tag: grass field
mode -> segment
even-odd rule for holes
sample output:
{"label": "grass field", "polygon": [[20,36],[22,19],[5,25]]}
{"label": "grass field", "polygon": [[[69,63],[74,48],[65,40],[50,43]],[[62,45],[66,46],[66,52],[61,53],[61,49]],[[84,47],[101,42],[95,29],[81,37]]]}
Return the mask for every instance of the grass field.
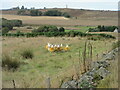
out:
{"label": "grass field", "polygon": [[[88,28],[93,28],[95,26],[74,26],[73,30],[76,31],[79,31],[85,33],[90,29]],[[69,30],[66,29],[65,31],[68,32],[72,30],[67,29]],[[72,28],[72,27],[71,26],[71,28]],[[76,30],[74,30],[74,29],[75,29]]]}
{"label": "grass field", "polygon": [[[86,38],[76,37],[72,38],[68,37],[50,37],[52,38],[47,37],[43,37],[29,38],[21,37],[17,38],[3,37],[3,54],[6,53],[12,57],[15,58],[22,63],[18,69],[19,70],[12,72],[14,71],[3,70],[3,87],[13,87],[12,80],[15,80],[16,84],[16,87],[20,87],[27,88],[27,87],[42,88],[46,87],[45,81],[49,75],[51,79],[51,87],[55,88],[60,86],[62,80],[67,77],[71,78],[75,73],[75,71],[73,67],[73,61],[74,61],[76,66],[78,65],[79,53],[78,53],[80,48],[81,53],[82,53],[84,48],[84,44],[86,40]],[[93,46],[93,60],[96,60],[98,57],[99,59],[100,59],[103,53],[107,53],[112,47],[112,43],[115,42],[114,40],[110,39],[109,40],[101,41],[91,41],[91,43]],[[70,46],[70,51],[67,52],[53,53],[48,52],[45,48],[45,45],[49,42],[55,44],[69,44]],[[34,56],[32,59],[24,59],[20,54],[25,48],[33,50]],[[99,56],[99,57],[96,56],[97,53]],[[82,57],[82,55],[81,54],[81,59]]]}
{"label": "grass field", "polygon": [[[55,17],[41,16],[33,17],[35,16],[25,16],[13,15],[3,14],[2,17],[8,19],[18,19],[22,20],[24,24],[37,25],[45,25],[43,24],[50,25],[65,26],[73,26],[77,25],[90,26],[105,25],[110,26],[108,25],[113,25],[117,26],[117,20],[116,16],[115,18],[111,17],[113,18],[109,17],[104,17],[106,18],[100,17],[92,18],[80,17],[78,19],[70,18],[70,19],[62,17]],[[89,17],[89,15],[87,16]]]}
{"label": "grass field", "polygon": [[[92,26],[74,26],[72,27],[63,27],[65,28],[65,32],[74,31],[72,30],[76,31],[79,31],[85,33],[89,30],[87,29],[94,27]],[[26,32],[30,32],[34,29],[40,27],[38,26],[32,26],[32,29],[28,29],[26,28],[30,26],[25,26],[23,27],[14,27],[12,31],[9,32],[12,33],[16,33],[18,31],[26,33]]]}

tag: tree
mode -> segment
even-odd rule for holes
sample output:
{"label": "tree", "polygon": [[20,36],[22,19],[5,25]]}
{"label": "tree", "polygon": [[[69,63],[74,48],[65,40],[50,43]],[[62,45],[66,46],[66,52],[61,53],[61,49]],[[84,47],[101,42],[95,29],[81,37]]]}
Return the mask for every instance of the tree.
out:
{"label": "tree", "polygon": [[9,32],[9,28],[8,27],[4,27],[3,29],[2,27],[2,34],[5,34]]}
{"label": "tree", "polygon": [[46,7],[43,8],[46,9]]}
{"label": "tree", "polygon": [[59,30],[59,32],[65,32],[65,29],[62,27],[60,27]]}
{"label": "tree", "polygon": [[56,26],[50,25],[48,26],[41,26],[37,29],[33,30],[33,32],[59,32],[58,28]]}
{"label": "tree", "polygon": [[31,10],[34,10],[35,8],[36,7],[31,7]]}
{"label": "tree", "polygon": [[62,14],[64,15],[63,16],[67,18],[68,18],[72,17],[66,12]]}
{"label": "tree", "polygon": [[58,32],[58,28],[56,26],[50,25],[52,26],[46,26],[48,27],[48,31],[51,32]]}
{"label": "tree", "polygon": [[44,15],[47,16],[61,16],[62,14],[63,13],[57,10],[49,10],[45,12]]}
{"label": "tree", "polygon": [[24,9],[24,6],[22,6],[21,9]]}
{"label": "tree", "polygon": [[6,27],[10,30],[14,29],[13,28],[13,26],[9,20],[4,20],[6,21],[2,21],[2,28]]}
{"label": "tree", "polygon": [[10,20],[11,23],[14,28],[15,26],[18,27],[22,26],[22,21],[20,20]]}
{"label": "tree", "polygon": [[20,10],[16,13],[19,15],[25,15],[25,10]]}
{"label": "tree", "polygon": [[4,27],[6,27],[10,30],[14,29],[12,28],[16,26],[17,27],[18,27],[22,25],[22,21],[20,20],[9,20],[2,18],[2,28],[3,28],[7,29]]}
{"label": "tree", "polygon": [[18,5],[17,9],[20,9]]}
{"label": "tree", "polygon": [[40,11],[38,11],[38,16],[42,16],[42,12]]}
{"label": "tree", "polygon": [[41,16],[42,14],[42,12],[37,10],[31,10],[30,13],[31,16]]}

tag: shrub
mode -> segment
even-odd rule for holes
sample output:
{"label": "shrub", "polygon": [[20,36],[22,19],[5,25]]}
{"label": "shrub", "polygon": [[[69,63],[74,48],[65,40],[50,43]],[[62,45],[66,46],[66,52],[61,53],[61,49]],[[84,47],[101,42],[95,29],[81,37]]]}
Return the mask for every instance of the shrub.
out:
{"label": "shrub", "polygon": [[12,25],[14,27],[18,27],[22,26],[22,21],[20,20],[9,20],[9,21]]}
{"label": "shrub", "polygon": [[74,31],[70,31],[70,33],[69,31],[70,37],[75,37],[76,35]]}
{"label": "shrub", "polygon": [[101,31],[97,28],[89,28],[89,32],[98,32]]}
{"label": "shrub", "polygon": [[113,49],[120,47],[120,41],[116,41],[118,42],[113,43],[112,47],[113,45]]}
{"label": "shrub", "polygon": [[63,16],[67,18],[68,18],[72,17],[66,12],[62,14],[64,15]]}
{"label": "shrub", "polygon": [[42,26],[41,26],[37,29],[35,29],[31,32],[59,32],[58,28],[56,26],[52,25],[47,25],[49,26],[44,25]]}
{"label": "shrub", "polygon": [[2,27],[2,34],[5,34],[9,32],[9,31],[8,27],[4,27],[3,29]]}
{"label": "shrub", "polygon": [[62,12],[61,12],[57,10],[49,10],[45,12],[44,15],[47,16],[62,16]]}
{"label": "shrub", "polygon": [[17,14],[20,15],[25,15],[26,14],[26,10],[22,9],[23,10],[18,10]]}
{"label": "shrub", "polygon": [[35,9],[33,10],[31,10],[30,13],[31,16],[41,16],[42,14],[42,12]]}
{"label": "shrub", "polygon": [[28,26],[27,29],[32,29],[32,27],[30,26]]}
{"label": "shrub", "polygon": [[22,26],[22,21],[20,20],[9,20],[2,18],[2,28],[3,28],[7,27],[10,31],[11,30],[14,28],[12,27],[16,27],[14,26],[18,27]]}
{"label": "shrub", "polygon": [[60,27],[59,30],[59,32],[65,32],[65,29],[62,27]]}
{"label": "shrub", "polygon": [[33,56],[33,51],[30,49],[26,49],[22,51],[21,56],[26,59],[32,59],[34,55]]}
{"label": "shrub", "polygon": [[12,69],[16,69],[20,66],[20,62],[18,60],[14,59],[7,54],[3,54],[2,59],[2,66],[3,68],[7,68],[8,70]]}
{"label": "shrub", "polygon": [[2,28],[5,28],[6,27],[10,30],[14,29],[13,28],[13,27],[12,23],[8,20],[3,20],[2,23]]}
{"label": "shrub", "polygon": [[89,32],[105,32],[103,31],[108,32],[112,32],[117,28],[119,27],[113,26],[106,26],[102,25],[104,26],[99,25],[95,28],[89,28]]}

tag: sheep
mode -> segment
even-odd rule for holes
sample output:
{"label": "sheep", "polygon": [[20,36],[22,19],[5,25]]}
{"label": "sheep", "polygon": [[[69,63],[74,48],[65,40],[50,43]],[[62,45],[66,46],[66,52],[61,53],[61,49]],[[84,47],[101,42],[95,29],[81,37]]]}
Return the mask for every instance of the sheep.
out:
{"label": "sheep", "polygon": [[54,52],[55,50],[53,45],[50,45],[52,46],[48,49],[50,52]]}
{"label": "sheep", "polygon": [[58,51],[68,51],[70,49],[68,45],[67,44],[64,48],[63,45],[63,44],[58,45],[60,44],[56,45],[57,44],[54,45],[49,43],[46,45],[46,49],[51,52]]}
{"label": "sheep", "polygon": [[46,49],[49,49],[47,48],[51,46],[51,45],[49,42],[46,46]]}
{"label": "sheep", "polygon": [[66,48],[65,46],[64,51],[68,51],[70,49],[68,45],[66,45]]}

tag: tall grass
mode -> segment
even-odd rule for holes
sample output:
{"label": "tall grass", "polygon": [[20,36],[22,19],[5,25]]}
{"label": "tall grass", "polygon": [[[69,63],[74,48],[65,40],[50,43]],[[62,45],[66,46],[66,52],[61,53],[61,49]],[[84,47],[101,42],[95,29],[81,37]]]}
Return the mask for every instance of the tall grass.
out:
{"label": "tall grass", "polygon": [[120,41],[116,41],[118,42],[113,43],[113,49],[120,47]]}
{"label": "tall grass", "polygon": [[15,70],[16,69],[20,66],[20,62],[16,59],[13,59],[10,55],[3,53],[2,58],[2,66],[3,68],[7,68],[8,70],[13,69]]}
{"label": "tall grass", "polygon": [[26,59],[32,59],[34,56],[33,51],[30,49],[27,48],[25,49],[21,52],[21,56]]}
{"label": "tall grass", "polygon": [[118,83],[119,85],[118,80],[118,60],[114,61],[113,61],[110,68],[109,69],[111,73],[111,74],[108,75],[105,79],[101,80],[98,86],[98,88],[118,88]]}
{"label": "tall grass", "polygon": [[90,42],[86,41],[84,47],[84,49],[82,54],[83,62],[81,62],[82,64],[81,63],[82,67],[83,71],[82,69],[83,73],[87,72],[91,67],[92,59],[93,54],[92,56],[93,52],[92,48],[93,50],[92,45]]}

